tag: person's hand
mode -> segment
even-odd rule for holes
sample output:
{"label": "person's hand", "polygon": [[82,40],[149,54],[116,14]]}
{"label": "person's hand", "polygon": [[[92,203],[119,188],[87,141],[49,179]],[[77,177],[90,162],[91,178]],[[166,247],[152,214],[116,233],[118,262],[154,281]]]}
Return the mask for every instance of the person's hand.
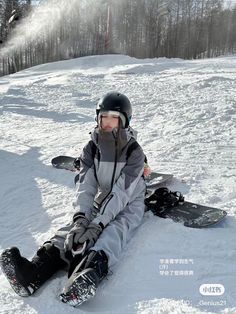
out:
{"label": "person's hand", "polygon": [[78,243],[82,243],[86,242],[86,249],[87,249],[93,246],[97,240],[99,236],[103,230],[103,227],[99,224],[94,223],[90,223],[87,228],[87,229],[81,237],[79,238]]}
{"label": "person's hand", "polygon": [[64,245],[65,251],[70,251],[73,249],[71,248],[76,248],[76,244],[77,245],[80,238],[85,232],[89,224],[89,220],[83,215],[81,213],[81,216],[80,214],[75,222],[74,226],[69,232],[66,237]]}
{"label": "person's hand", "polygon": [[151,173],[151,169],[147,163],[145,163],[144,166],[144,173],[143,173],[145,178],[149,176]]}

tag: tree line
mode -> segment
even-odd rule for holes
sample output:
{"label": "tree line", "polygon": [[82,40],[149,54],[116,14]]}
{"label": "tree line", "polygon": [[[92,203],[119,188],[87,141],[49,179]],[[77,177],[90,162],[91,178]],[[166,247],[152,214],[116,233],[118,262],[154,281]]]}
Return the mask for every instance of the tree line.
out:
{"label": "tree line", "polygon": [[[136,58],[175,57],[190,59],[207,58],[236,52],[236,5],[225,6],[224,0],[90,0],[47,0],[41,1],[38,7],[29,0],[0,0],[0,75],[4,75],[18,71],[31,66],[43,63],[96,54],[117,53],[126,54]],[[40,32],[36,32],[33,26],[39,18],[40,23]],[[21,29],[28,33],[32,32],[30,36],[21,33]],[[44,6],[44,11],[39,10],[39,6]],[[19,33],[22,39],[18,40]],[[43,20],[41,14],[45,15]]]}

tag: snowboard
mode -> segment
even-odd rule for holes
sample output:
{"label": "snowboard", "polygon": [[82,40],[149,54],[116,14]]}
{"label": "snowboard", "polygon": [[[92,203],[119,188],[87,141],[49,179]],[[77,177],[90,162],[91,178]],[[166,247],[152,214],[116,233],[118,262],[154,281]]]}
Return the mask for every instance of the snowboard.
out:
{"label": "snowboard", "polygon": [[156,215],[163,218],[169,218],[176,222],[181,223],[186,227],[195,228],[204,228],[209,227],[218,223],[222,221],[226,217],[227,213],[226,211],[220,209],[207,206],[200,205],[192,202],[185,201],[178,204],[173,207],[171,207],[159,212],[154,212],[151,207],[150,210]]}
{"label": "snowboard", "polygon": [[71,171],[78,171],[79,169],[74,167],[76,166],[74,164],[75,159],[74,157],[66,156],[61,155],[56,157],[51,160],[51,165],[52,163],[53,167],[60,169],[63,169]]}
{"label": "snowboard", "polygon": [[[65,156],[61,155],[63,156],[58,156],[52,159],[51,162],[53,166],[54,167],[58,169],[63,169],[68,170],[73,172],[78,171],[79,171],[79,163],[77,158],[76,167],[75,164],[75,160],[76,158],[68,156]],[[173,174],[166,174],[154,172],[152,172],[149,176],[145,178],[147,185],[148,190],[154,189],[159,185],[173,178]],[[79,174],[77,174],[74,180],[75,184],[76,184],[79,179]]]}

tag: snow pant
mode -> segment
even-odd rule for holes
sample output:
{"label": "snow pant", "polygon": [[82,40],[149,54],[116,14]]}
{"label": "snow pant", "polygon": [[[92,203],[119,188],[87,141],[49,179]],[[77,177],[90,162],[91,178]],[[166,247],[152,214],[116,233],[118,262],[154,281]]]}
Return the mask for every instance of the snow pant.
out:
{"label": "snow pant", "polygon": [[[144,201],[145,193],[145,184],[138,189],[136,194],[137,196],[117,215],[115,219],[110,222],[103,231],[94,246],[89,250],[94,250],[96,251],[103,250],[106,254],[108,258],[108,266],[111,267],[116,264],[123,250],[127,243],[132,237],[135,231],[142,221],[145,209]],[[73,226],[73,224],[68,224],[57,231],[55,235],[50,240],[60,251],[61,258],[69,264],[69,261],[65,254],[64,247],[64,242],[67,235]],[[95,210],[94,215],[98,212]]]}

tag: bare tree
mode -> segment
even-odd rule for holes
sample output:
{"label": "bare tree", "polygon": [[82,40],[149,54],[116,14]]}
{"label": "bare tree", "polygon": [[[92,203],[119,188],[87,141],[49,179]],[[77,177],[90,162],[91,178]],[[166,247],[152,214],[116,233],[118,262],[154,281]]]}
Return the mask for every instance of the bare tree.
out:
{"label": "bare tree", "polygon": [[[0,0],[0,42],[4,43],[0,45],[0,73],[5,74],[11,73],[30,66],[42,63],[95,54],[114,53],[121,53],[140,58],[150,58],[163,56],[170,57],[179,57],[187,59],[209,57],[236,51],[236,8],[225,8],[222,0],[123,0],[119,1],[111,0],[69,0],[44,0],[41,5],[49,6],[53,8],[44,23],[39,23],[40,29],[34,28],[36,35],[32,32],[20,40],[14,40],[21,32],[21,20],[37,25],[34,21],[42,18],[36,14],[31,14],[29,19],[24,20],[32,7],[30,0]],[[20,42],[11,49],[2,48],[10,39],[11,43]],[[4,49],[5,55],[1,54]]]}

